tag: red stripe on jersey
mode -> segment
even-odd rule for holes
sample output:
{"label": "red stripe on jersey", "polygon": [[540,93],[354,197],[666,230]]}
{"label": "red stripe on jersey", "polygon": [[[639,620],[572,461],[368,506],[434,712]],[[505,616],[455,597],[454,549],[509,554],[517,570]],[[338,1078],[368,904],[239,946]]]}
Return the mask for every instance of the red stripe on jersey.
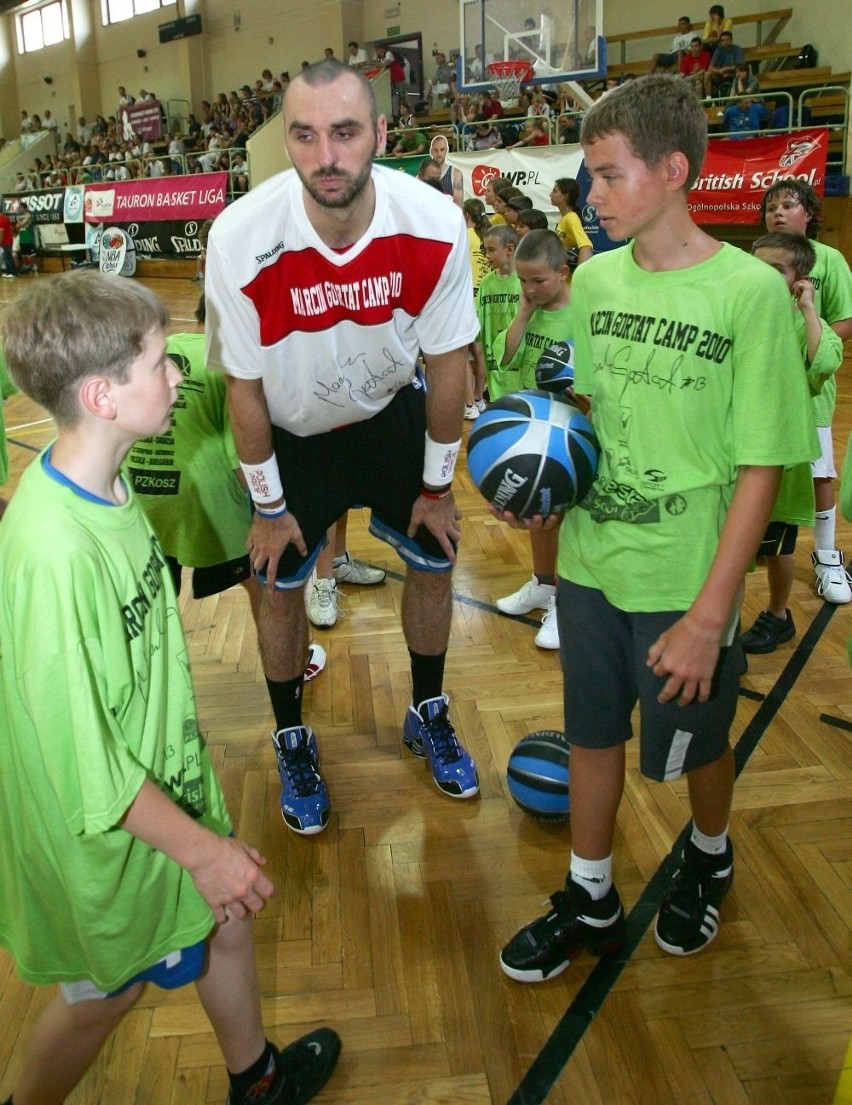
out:
{"label": "red stripe on jersey", "polygon": [[336,265],[312,248],[282,253],[274,263],[264,268],[242,291],[254,304],[259,319],[261,346],[268,347],[276,344],[295,332],[321,332],[347,319],[365,327],[387,323],[395,310],[402,310],[411,316],[419,315],[434,292],[452,249],[452,242],[426,240],[410,235],[401,234],[375,240],[356,258],[344,265]]}

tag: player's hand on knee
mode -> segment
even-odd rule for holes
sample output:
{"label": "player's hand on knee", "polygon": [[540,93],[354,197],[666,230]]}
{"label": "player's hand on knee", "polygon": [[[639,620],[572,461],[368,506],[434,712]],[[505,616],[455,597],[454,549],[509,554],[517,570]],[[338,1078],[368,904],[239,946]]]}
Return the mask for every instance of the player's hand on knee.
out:
{"label": "player's hand on knee", "polygon": [[288,511],[279,517],[269,518],[255,513],[246,545],[252,569],[257,572],[266,573],[268,590],[274,590],[278,566],[281,556],[288,545],[293,544],[302,556],[307,556],[307,550],[300,526],[293,514]]}
{"label": "player's hand on knee", "polygon": [[667,679],[657,699],[663,703],[676,699],[680,705],[684,706],[696,701],[703,703],[709,699],[712,681],[719,655],[720,645],[718,634],[702,628],[690,621],[688,614],[676,622],[649,647],[646,663],[659,678]]}
{"label": "player's hand on knee", "polygon": [[421,524],[437,539],[447,559],[454,565],[457,559],[455,548],[461,538],[460,518],[462,514],[456,505],[452,491],[438,499],[421,496],[415,501],[407,536],[414,537]]}
{"label": "player's hand on knee", "polygon": [[187,868],[199,892],[211,908],[217,923],[222,923],[230,917],[242,917],[249,913],[257,913],[275,893],[275,887],[261,869],[267,860],[253,847],[235,837],[222,837],[210,832],[196,862]]}

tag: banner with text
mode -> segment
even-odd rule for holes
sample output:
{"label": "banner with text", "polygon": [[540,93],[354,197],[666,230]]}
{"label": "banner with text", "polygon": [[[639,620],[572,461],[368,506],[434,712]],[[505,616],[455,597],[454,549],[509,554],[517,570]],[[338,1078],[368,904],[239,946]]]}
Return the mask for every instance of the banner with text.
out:
{"label": "banner with text", "polygon": [[228,175],[225,171],[184,176],[159,178],[102,185],[86,185],[85,190],[84,215],[87,222],[128,223],[132,222],[192,219],[202,221],[214,217],[226,206]]}
{"label": "banner with text", "polygon": [[158,141],[162,136],[162,109],[160,101],[139,101],[131,105],[122,105],[119,110],[122,135],[125,140],[135,135],[140,138],[150,141]]}
{"label": "banner with text", "polygon": [[689,209],[694,221],[700,224],[758,223],[761,198],[766,189],[781,178],[794,177],[807,181],[820,195],[824,194],[828,140],[828,129],[816,129],[761,138],[711,139],[702,171],[689,195]]}

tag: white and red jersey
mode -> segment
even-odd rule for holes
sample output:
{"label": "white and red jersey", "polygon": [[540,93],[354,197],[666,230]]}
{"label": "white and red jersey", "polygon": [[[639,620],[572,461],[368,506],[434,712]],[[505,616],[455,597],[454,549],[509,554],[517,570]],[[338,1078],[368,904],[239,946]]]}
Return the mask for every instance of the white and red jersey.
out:
{"label": "white and red jersey", "polygon": [[243,379],[262,379],[271,422],[297,435],[308,436],[372,417],[389,404],[395,392],[412,380],[418,353],[439,354],[466,346],[478,333],[462,212],[440,193],[404,173],[374,166],[375,212],[370,228],[356,244],[341,253],[323,244],[306,216],[301,182],[293,169],[277,175],[250,192],[217,217],[210,233],[205,276],[209,367]]}

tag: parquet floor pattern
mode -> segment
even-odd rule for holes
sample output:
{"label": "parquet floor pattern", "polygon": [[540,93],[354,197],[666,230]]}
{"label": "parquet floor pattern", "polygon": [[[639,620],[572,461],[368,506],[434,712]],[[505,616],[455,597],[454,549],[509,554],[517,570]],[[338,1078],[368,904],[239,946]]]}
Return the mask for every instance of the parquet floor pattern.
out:
{"label": "parquet floor pattern", "polygon": [[[846,657],[852,607],[835,609],[751,755],[736,788],[732,828],[737,854],[737,880],[723,908],[720,936],[705,954],[680,960],[661,953],[649,929],[600,1000],[600,1011],[548,1068],[539,1086],[515,1090],[553,1031],[566,1019],[589,1020],[589,1010],[571,1005],[598,962],[584,954],[559,979],[529,988],[509,981],[498,969],[499,948],[563,880],[571,842],[570,825],[546,826],[527,819],[509,798],[504,771],[513,744],[531,730],[562,726],[559,657],[533,647],[534,624],[500,617],[491,604],[530,574],[526,539],[493,520],[464,474],[458,496],[465,518],[445,684],[456,729],[480,767],[481,797],[457,802],[439,794],[423,764],[401,748],[399,734],[409,699],[408,661],[400,626],[401,566],[389,549],[370,538],[360,512],[351,516],[349,551],[390,571],[380,588],[344,587],[343,616],[333,630],[314,632],[328,652],[328,667],[305,690],[305,716],[319,736],[334,815],[326,832],[305,840],[285,829],[278,808],[277,774],[269,740],[271,716],[248,605],[240,588],[202,602],[180,595],[202,723],[239,834],[262,848],[279,891],[255,924],[265,1019],[272,1038],[286,1041],[319,1022],[337,1027],[345,1044],[338,1071],[317,1102],[339,1105],[533,1105],[796,1105],[829,1105],[834,1099],[852,1032],[852,755],[852,685]],[[150,987],[67,1105],[219,1105],[226,1096],[226,1075],[212,1034],[192,988],[168,994]],[[632,747],[615,851],[615,876],[629,914],[689,818],[685,784],[658,785],[641,779]],[[792,608],[799,635],[772,656],[751,658],[733,736],[739,739],[773,689],[824,605],[812,591],[808,533],[800,540]],[[0,954],[0,1100],[14,1081],[19,1044],[49,996],[20,983],[7,956]],[[11,486],[52,431],[29,401],[17,395],[4,406],[12,465]],[[187,329],[193,294],[187,281],[152,281],[174,309],[176,329]],[[834,429],[839,464],[852,421],[848,362]],[[748,580],[744,624],[750,624],[766,592],[760,571]],[[840,543],[852,552],[852,526],[839,523]]]}

